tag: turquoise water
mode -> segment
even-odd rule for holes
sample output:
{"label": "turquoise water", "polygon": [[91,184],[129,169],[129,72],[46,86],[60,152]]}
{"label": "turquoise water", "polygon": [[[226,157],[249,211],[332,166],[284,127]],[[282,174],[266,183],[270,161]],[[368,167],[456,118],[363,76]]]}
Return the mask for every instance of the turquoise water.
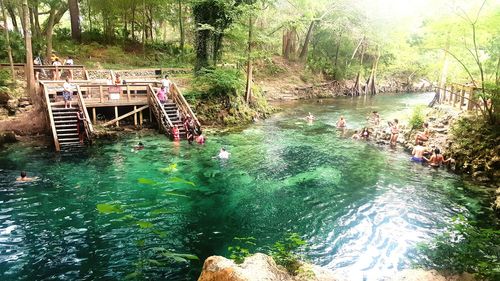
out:
{"label": "turquoise water", "polygon": [[[234,244],[234,237],[256,237],[257,250],[264,251],[287,232],[298,232],[309,244],[302,252],[310,262],[339,271],[351,280],[377,280],[398,270],[410,267],[417,256],[415,249],[416,243],[428,241],[440,233],[450,223],[453,216],[461,214],[474,221],[487,222],[491,217],[488,194],[477,186],[443,169],[437,170],[408,162],[409,155],[401,150],[350,139],[335,129],[334,124],[340,115],[345,115],[350,129],[364,126],[368,112],[378,110],[385,120],[406,112],[410,104],[427,103],[433,95],[419,95],[381,96],[371,99],[338,99],[295,103],[284,106],[284,110],[265,120],[239,131],[217,135],[209,134],[205,146],[172,143],[160,135],[135,134],[115,142],[93,146],[81,154],[56,154],[46,148],[17,144],[2,148],[0,155],[0,280],[123,280],[127,274],[140,270],[144,278],[155,280],[194,280],[198,277],[204,258],[211,255],[227,255],[227,247]],[[159,246],[168,252],[195,254],[200,261],[180,262],[170,261],[167,266],[141,266],[140,262],[151,258]],[[31,183],[12,183],[22,169],[41,179]],[[213,158],[222,145],[232,153],[230,159],[224,163]],[[106,214],[97,212],[96,204],[105,204],[122,212]],[[319,119],[310,126],[302,119],[310,111]],[[141,151],[130,149],[140,140],[147,147]]]}

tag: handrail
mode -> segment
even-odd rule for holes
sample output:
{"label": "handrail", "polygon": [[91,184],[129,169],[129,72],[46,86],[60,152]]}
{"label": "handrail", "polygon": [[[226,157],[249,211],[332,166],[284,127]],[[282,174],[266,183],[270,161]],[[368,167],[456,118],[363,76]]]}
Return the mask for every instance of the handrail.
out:
{"label": "handrail", "polygon": [[[152,106],[153,110],[156,114],[159,121],[165,128],[166,133],[170,135],[171,133],[171,128],[173,128],[173,124],[169,118],[164,108],[160,102],[155,94],[153,89],[151,85],[148,85],[148,98],[151,102],[150,103]],[[166,121],[168,125],[166,127],[163,121],[163,117]]]}
{"label": "handrail", "polygon": [[176,103],[180,106],[183,111],[184,114],[188,113],[195,121],[197,126],[200,127],[201,127],[201,125],[199,121],[195,115],[191,108],[178,88],[175,83],[172,83],[172,86],[174,90],[175,94],[172,95],[172,97],[177,99],[177,101]]}
{"label": "handrail", "polygon": [[78,102],[79,106],[83,113],[85,118],[84,126],[85,126],[86,133],[88,140],[91,140],[94,130],[93,131],[93,126],[89,120],[91,120],[90,119],[86,106],[80,87],[77,84]]}
{"label": "handrail", "polygon": [[55,147],[56,151],[60,151],[60,145],[58,140],[57,133],[55,126],[55,122],[54,122],[50,99],[44,83],[40,82],[40,83],[42,86],[46,104],[49,115],[49,119],[52,131]]}

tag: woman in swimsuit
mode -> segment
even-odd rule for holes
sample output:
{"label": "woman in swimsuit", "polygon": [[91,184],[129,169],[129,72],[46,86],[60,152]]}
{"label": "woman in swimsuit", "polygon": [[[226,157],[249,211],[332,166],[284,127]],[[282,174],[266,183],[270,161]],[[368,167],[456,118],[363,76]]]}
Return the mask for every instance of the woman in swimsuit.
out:
{"label": "woman in swimsuit", "polygon": [[439,168],[442,164],[445,164],[453,160],[452,158],[447,159],[445,160],[443,155],[440,153],[440,149],[438,148],[437,147],[434,151],[432,156],[428,159],[424,156],[423,158],[428,162],[431,167]]}
{"label": "woman in swimsuit", "polygon": [[396,145],[399,133],[398,123],[398,119],[394,119],[394,123],[389,123],[389,124],[391,127],[391,133],[390,144],[392,145]]}
{"label": "woman in swimsuit", "polygon": [[424,131],[422,132],[417,133],[415,140],[415,143],[418,143],[418,141],[426,141],[428,140],[430,135],[430,131],[428,127],[429,125],[426,121],[423,125]]}
{"label": "woman in swimsuit", "polygon": [[77,129],[79,137],[79,140],[80,144],[83,144],[85,130],[84,121],[86,120],[82,111],[81,110],[77,112],[77,119],[78,117]]}

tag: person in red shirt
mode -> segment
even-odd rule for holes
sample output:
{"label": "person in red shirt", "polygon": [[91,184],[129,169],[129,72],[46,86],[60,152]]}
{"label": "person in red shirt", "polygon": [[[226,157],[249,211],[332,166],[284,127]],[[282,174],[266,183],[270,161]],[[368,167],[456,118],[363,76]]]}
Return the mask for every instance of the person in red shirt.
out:
{"label": "person in red shirt", "polygon": [[174,140],[175,141],[179,141],[180,139],[180,135],[179,130],[177,125],[175,125],[172,129],[172,133]]}

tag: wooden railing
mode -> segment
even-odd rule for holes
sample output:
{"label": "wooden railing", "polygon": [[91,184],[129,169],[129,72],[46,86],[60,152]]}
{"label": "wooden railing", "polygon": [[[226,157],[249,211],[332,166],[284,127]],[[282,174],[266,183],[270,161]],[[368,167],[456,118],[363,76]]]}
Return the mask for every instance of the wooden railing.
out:
{"label": "wooden railing", "polygon": [[148,89],[147,93],[148,97],[148,102],[153,113],[157,118],[160,128],[160,130],[163,130],[167,135],[171,136],[172,128],[173,128],[173,124],[169,118],[163,106],[158,99],[152,86],[148,84]]}
{"label": "wooden railing", "polygon": [[92,143],[93,133],[94,132],[92,122],[91,124],[90,119],[85,103],[80,87],[77,84],[77,89],[78,101],[79,109],[83,112],[85,120],[84,119],[84,124],[86,136],[89,143]]}
{"label": "wooden railing", "polygon": [[71,73],[73,79],[78,78],[77,80],[88,80],[88,75],[83,65],[63,65],[59,66],[47,65],[35,65],[34,68],[35,73],[39,72],[39,80],[54,80],[55,76],[60,78],[56,80],[63,80],[62,74],[66,71],[66,73]]}
{"label": "wooden railing", "polygon": [[440,93],[439,98],[439,103],[446,104],[462,109],[465,107],[465,110],[470,111],[480,109],[481,104],[478,101],[476,95],[477,88],[473,85],[467,85],[454,83],[450,83],[445,86],[445,88],[436,88],[435,91]]}
{"label": "wooden railing", "polygon": [[179,109],[182,113],[185,118],[188,114],[195,121],[197,128],[201,128],[201,125],[199,121],[192,110],[190,106],[187,102],[184,97],[174,82],[171,87],[171,91],[170,91],[172,99],[177,105]]}
{"label": "wooden railing", "polygon": [[48,112],[48,116],[52,133],[54,141],[54,143],[56,151],[60,151],[60,145],[58,140],[57,133],[54,120],[52,111],[50,98],[45,84],[41,82],[40,83],[43,92],[44,98],[43,100]]}

